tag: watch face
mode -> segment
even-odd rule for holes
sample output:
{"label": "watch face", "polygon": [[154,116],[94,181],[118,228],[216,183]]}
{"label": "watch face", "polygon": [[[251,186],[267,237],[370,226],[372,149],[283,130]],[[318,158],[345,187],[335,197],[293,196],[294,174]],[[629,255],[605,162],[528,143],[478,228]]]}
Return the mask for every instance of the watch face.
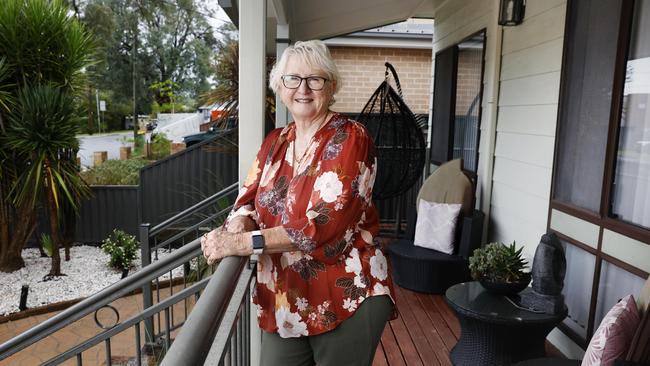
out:
{"label": "watch face", "polygon": [[264,239],[264,237],[258,232],[254,232],[252,236],[252,242],[254,251],[255,250],[260,250],[264,249],[265,244]]}

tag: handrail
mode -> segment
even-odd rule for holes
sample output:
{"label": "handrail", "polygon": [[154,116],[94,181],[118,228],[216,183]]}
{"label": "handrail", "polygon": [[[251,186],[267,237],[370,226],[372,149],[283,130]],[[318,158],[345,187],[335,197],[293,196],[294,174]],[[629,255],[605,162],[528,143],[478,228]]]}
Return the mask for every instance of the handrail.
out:
{"label": "handrail", "polygon": [[[250,287],[252,279],[256,272],[256,265],[248,265],[242,272],[237,282],[237,286],[231,298],[225,314],[220,323],[219,328],[214,336],[212,344],[203,364],[203,366],[224,365],[224,360],[228,353],[232,353],[232,346],[234,333],[243,332],[243,337],[242,342],[247,344],[240,345],[239,356],[243,356],[247,361],[242,362],[247,366],[250,362],[250,343],[251,339],[250,334]],[[241,364],[240,361],[235,364]],[[237,326],[241,326],[240,330]]]}
{"label": "handrail", "polygon": [[183,237],[197,228],[202,226],[211,221],[216,217],[221,216],[230,212],[234,205],[229,205],[218,212],[212,216],[210,216],[191,226],[166,239],[162,242],[157,244],[158,245],[151,246],[151,250],[153,250],[164,247],[174,242],[179,239],[183,238]]}
{"label": "handrail", "polygon": [[56,365],[64,361],[69,358],[71,354],[75,354],[80,353],[95,346],[100,342],[118,334],[141,321],[145,317],[149,317],[160,311],[173,305],[179,301],[197,293],[205,288],[210,278],[206,278],[182,290],[176,294],[146,309],[142,313],[137,314],[107,330],[92,337],[85,342],[74,347],[65,352],[58,355],[45,362],[43,366],[52,365]]}
{"label": "handrail", "polygon": [[210,350],[213,340],[227,309],[230,300],[239,282],[232,279],[238,279],[249,260],[248,257],[226,257],[219,264],[216,271],[184,324],[171,347],[163,359],[161,366],[192,365],[199,365],[203,363]]}
{"label": "handrail", "polygon": [[212,204],[219,199],[228,194],[236,191],[238,187],[238,183],[236,182],[216,193],[211,196],[188,208],[180,212],[168,219],[151,228],[148,235],[154,235],[160,232],[161,230],[175,222],[186,218],[188,215],[193,213],[206,207],[207,206]]}
{"label": "handrail", "polygon": [[141,287],[161,275],[168,272],[170,268],[175,268],[187,262],[201,253],[200,240],[197,239],[176,250],[173,254],[149,265],[129,276],[109,286],[41,323],[0,345],[0,360],[8,357],[75,321],[101,308],[106,304],[129,293],[134,290]]}

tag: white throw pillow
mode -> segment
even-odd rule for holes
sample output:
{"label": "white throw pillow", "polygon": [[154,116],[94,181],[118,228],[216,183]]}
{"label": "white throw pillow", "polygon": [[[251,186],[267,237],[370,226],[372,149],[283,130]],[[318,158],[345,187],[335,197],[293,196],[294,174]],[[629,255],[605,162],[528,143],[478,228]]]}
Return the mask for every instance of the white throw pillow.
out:
{"label": "white throw pillow", "polygon": [[436,250],[448,254],[452,254],[454,250],[454,236],[456,225],[461,208],[461,204],[451,204],[430,202],[420,199],[418,209],[414,241],[414,245]]}

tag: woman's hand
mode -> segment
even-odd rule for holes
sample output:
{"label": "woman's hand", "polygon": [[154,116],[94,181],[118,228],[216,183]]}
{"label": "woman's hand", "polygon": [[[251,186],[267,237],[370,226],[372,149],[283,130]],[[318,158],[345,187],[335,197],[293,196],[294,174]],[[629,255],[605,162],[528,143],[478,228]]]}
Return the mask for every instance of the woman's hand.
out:
{"label": "woman's hand", "polygon": [[226,228],[227,231],[231,233],[241,233],[255,230],[257,229],[257,225],[254,220],[251,219],[250,216],[237,216],[230,220]]}
{"label": "woman's hand", "polygon": [[203,235],[201,239],[201,246],[204,256],[207,260],[208,264],[212,265],[221,259],[228,256],[247,256],[252,254],[252,245],[250,244],[250,240],[246,240],[246,233],[233,233],[216,229]]}

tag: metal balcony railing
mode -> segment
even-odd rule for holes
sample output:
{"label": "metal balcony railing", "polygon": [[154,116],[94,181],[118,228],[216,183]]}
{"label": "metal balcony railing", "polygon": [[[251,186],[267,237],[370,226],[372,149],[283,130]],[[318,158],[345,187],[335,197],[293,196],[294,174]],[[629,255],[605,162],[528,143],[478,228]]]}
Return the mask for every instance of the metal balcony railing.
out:
{"label": "metal balcony railing", "polygon": [[[223,261],[215,268],[206,265],[201,253],[199,237],[206,230],[221,222],[230,209],[238,187],[236,183],[151,229],[146,224],[141,227],[141,240],[143,268],[34,327],[0,345],[0,361],[7,358],[84,318],[94,313],[97,333],[42,363],[44,365],[56,365],[75,357],[77,366],[84,364],[84,352],[99,346],[108,366],[113,364],[111,340],[117,335],[130,333],[133,343],[132,356],[136,365],[142,365],[146,353],[157,364],[163,357],[172,355],[169,351],[173,341],[173,332],[190,324],[190,329],[181,331],[178,348],[188,341],[182,341],[182,334],[202,334],[201,339],[211,342],[205,354],[209,360],[238,364],[248,364],[250,347],[247,332],[250,316],[248,308],[250,283],[253,271],[247,264],[248,258],[229,258]],[[113,305],[116,300],[139,289],[143,291],[143,311],[120,322],[119,310]],[[102,324],[98,319],[98,312],[103,309],[112,310],[115,314],[115,323],[111,325]],[[147,265],[148,259],[155,259],[160,248],[176,248],[174,252]],[[194,302],[202,310],[188,318]],[[202,363],[186,361],[170,363],[165,360],[165,364],[184,365]],[[160,290],[165,287],[169,289],[167,297]],[[157,294],[153,303],[153,290]],[[175,292],[173,288],[183,286]],[[150,358],[146,363],[151,364]]]}

